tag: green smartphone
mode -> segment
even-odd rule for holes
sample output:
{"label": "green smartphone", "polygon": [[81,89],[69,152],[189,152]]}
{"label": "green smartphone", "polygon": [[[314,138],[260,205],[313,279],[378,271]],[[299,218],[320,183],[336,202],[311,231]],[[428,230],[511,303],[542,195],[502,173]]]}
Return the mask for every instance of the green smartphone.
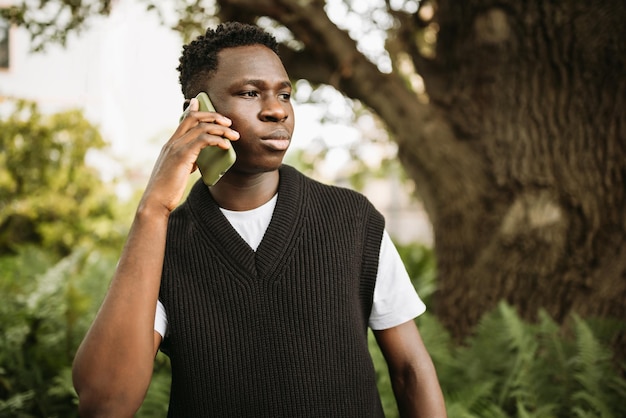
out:
{"label": "green smartphone", "polygon": [[[236,159],[236,155],[232,145],[226,150],[215,146],[208,146],[202,149],[199,154],[196,163],[200,171],[204,183],[208,186],[214,186],[226,172],[234,163]],[[216,111],[207,93],[201,92],[196,97],[199,102],[199,110],[212,112]]]}

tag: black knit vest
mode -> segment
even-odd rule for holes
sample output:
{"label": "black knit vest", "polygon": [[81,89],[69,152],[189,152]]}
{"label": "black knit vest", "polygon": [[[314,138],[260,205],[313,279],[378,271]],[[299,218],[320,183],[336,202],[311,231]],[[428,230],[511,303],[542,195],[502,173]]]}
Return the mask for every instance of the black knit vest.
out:
{"label": "black knit vest", "polygon": [[375,380],[375,374],[367,346],[367,324],[372,304],[384,219],[363,196],[350,190],[321,184],[304,176],[289,166],[281,166],[277,203],[269,226],[256,252],[247,245],[222,214],[206,186],[200,180],[193,188],[188,198],[170,217],[160,298],[166,309],[169,325],[162,349],[171,357],[172,385],[169,417],[269,417],[273,418],[322,417],[359,418],[383,416]]}

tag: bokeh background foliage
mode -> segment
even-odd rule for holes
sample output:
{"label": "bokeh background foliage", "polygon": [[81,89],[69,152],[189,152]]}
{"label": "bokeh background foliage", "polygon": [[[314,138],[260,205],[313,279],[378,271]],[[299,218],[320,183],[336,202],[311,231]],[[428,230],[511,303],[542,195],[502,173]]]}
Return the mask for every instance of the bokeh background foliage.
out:
{"label": "bokeh background foliage", "polygon": [[[85,160],[89,150],[106,146],[95,127],[85,120],[79,110],[44,117],[33,103],[17,101],[11,116],[0,121],[1,158],[0,173],[0,417],[75,417],[77,399],[71,383],[71,362],[78,345],[95,314],[112,276],[131,215],[132,202],[120,202],[113,193],[112,184],[103,182]],[[541,311],[536,322],[523,321],[512,306],[500,301],[495,309],[484,315],[472,335],[459,343],[432,313],[425,313],[417,322],[437,368],[450,417],[588,417],[617,418],[626,416],[624,365],[616,360],[611,347],[611,337],[624,330],[624,322],[571,315],[563,326]],[[398,247],[416,288],[429,307],[437,290],[435,255],[432,248],[418,243]],[[166,416],[169,389],[169,364],[166,357],[160,354],[156,358],[154,379],[143,406],[137,415],[141,417]],[[371,337],[371,351],[379,376],[379,387],[387,415],[395,418],[397,412],[382,356]]]}

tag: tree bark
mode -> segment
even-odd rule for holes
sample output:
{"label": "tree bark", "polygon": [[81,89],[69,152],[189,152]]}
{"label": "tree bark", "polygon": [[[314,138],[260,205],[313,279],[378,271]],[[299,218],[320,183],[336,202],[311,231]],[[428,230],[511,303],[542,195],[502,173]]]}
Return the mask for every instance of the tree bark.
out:
{"label": "tree bark", "polygon": [[488,188],[479,190],[474,206],[462,208],[455,201],[439,202],[438,212],[452,215],[467,211],[479,211],[478,218],[464,216],[463,229],[476,240],[457,239],[454,218],[435,225],[441,282],[438,308],[450,328],[463,335],[478,319],[482,313],[503,298],[514,304],[525,317],[533,318],[541,307],[558,320],[564,320],[570,313],[626,318],[626,131],[625,116],[626,80],[622,75],[626,57],[625,4],[619,1],[549,2],[538,0],[525,2],[451,1],[441,2],[439,11],[441,32],[437,48],[438,77],[427,84],[432,102],[446,111],[446,119],[454,128],[457,141],[465,141],[482,162],[473,169],[488,175]]}
{"label": "tree bark", "polygon": [[398,144],[400,160],[413,181],[433,224],[440,287],[434,304],[439,317],[457,338],[467,336],[482,315],[503,299],[515,305],[521,315],[532,320],[541,308],[561,322],[572,312],[585,316],[626,318],[626,129],[625,116],[626,4],[622,0],[600,1],[489,0],[439,1],[434,19],[439,28],[435,57],[420,56],[413,39],[420,28],[413,16],[394,13],[403,24],[388,40],[408,54],[424,81],[429,102],[422,102],[399,73],[384,74],[357,50],[355,41],[326,17],[322,1],[220,0],[222,20],[252,20],[254,16],[268,16],[285,25],[305,47],[300,51],[286,50],[281,54],[291,76],[331,85],[369,106],[385,121]]}

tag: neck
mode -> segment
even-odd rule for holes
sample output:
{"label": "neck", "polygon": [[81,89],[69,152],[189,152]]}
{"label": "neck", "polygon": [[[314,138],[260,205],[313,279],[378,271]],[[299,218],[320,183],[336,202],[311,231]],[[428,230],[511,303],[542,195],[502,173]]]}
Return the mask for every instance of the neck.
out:
{"label": "neck", "polygon": [[220,207],[229,210],[238,211],[242,211],[254,209],[268,202],[276,193],[278,189],[279,177],[278,169],[270,172],[261,173],[251,176],[242,177],[234,173],[228,173],[216,184],[209,188],[213,197]]}

